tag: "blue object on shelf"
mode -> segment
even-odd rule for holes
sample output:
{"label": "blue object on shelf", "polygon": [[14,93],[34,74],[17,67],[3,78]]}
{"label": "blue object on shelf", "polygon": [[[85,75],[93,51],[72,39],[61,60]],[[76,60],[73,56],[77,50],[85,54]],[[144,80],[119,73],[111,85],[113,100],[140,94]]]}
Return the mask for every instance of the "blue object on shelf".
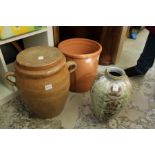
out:
{"label": "blue object on shelf", "polygon": [[137,32],[131,32],[129,37],[132,39],[137,39]]}

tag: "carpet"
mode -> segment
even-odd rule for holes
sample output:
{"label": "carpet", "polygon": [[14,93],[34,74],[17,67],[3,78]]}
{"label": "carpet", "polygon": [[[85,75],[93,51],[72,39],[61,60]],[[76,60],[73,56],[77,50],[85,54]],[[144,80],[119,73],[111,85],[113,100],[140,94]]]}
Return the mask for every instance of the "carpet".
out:
{"label": "carpet", "polygon": [[30,113],[25,109],[20,99],[20,97],[15,98],[17,99],[12,100],[7,103],[2,105],[0,108],[0,128],[3,129],[52,129],[59,129],[63,128],[59,119],[59,121],[51,119],[42,119],[32,118],[30,117]]}

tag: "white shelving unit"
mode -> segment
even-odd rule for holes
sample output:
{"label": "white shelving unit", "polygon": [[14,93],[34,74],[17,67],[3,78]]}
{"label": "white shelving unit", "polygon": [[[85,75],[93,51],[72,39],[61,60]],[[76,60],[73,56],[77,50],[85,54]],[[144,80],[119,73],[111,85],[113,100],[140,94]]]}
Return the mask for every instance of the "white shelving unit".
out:
{"label": "white shelving unit", "polygon": [[[44,29],[32,32],[17,36],[3,40],[0,41],[0,45],[1,45],[15,41],[22,39],[24,44],[25,49],[26,48],[39,45],[43,45],[54,46],[53,32],[53,28],[51,26],[44,28]],[[14,71],[14,66],[13,68],[14,63],[12,63],[8,65],[5,62],[1,49],[0,50],[0,105],[1,105],[7,102],[11,99],[15,97],[18,93],[17,89],[7,84],[7,83],[4,78],[5,73],[9,71]]]}

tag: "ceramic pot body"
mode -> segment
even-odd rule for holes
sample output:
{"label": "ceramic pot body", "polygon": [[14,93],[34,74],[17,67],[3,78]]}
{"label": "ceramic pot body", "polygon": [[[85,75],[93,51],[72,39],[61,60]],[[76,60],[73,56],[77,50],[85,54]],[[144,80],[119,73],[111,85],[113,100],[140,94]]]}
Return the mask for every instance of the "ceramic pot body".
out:
{"label": "ceramic pot body", "polygon": [[91,87],[96,75],[97,71],[98,62],[100,53],[101,53],[102,47],[100,44],[95,41],[88,39],[79,38],[76,38],[72,39],[68,39],[59,43],[58,48],[63,52],[66,57],[67,61],[72,60],[76,62],[77,64],[77,68],[75,72],[71,73],[71,77],[70,81],[71,83],[70,90],[74,92],[85,92],[89,90],[90,90]]}
{"label": "ceramic pot body", "polygon": [[107,68],[104,74],[99,76],[94,83],[92,88],[91,91],[92,105],[92,109],[96,117],[101,121],[106,121],[110,119],[121,111],[125,104],[127,104],[130,98],[131,92],[131,84],[128,78],[123,70],[117,67],[111,67]]}
{"label": "ceramic pot body", "polygon": [[[30,112],[36,116],[40,118],[49,118],[54,117],[61,113],[63,109],[68,95],[70,83],[70,77],[68,69],[71,65],[75,64],[71,62],[66,63],[66,60],[63,54],[56,48],[51,47],[47,47],[37,46],[39,47],[35,47],[29,48],[19,53],[16,59],[15,67],[15,71],[14,75],[16,79],[16,85],[19,90],[23,102]],[[12,73],[7,73],[7,78],[12,75],[10,74]]]}

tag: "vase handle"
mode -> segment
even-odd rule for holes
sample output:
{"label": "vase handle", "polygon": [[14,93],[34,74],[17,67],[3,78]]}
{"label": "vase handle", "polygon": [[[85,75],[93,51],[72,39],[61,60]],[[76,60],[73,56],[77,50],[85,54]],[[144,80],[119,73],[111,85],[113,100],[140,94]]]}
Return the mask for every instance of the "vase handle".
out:
{"label": "vase handle", "polygon": [[122,90],[120,86],[117,84],[113,84],[110,88],[109,95],[119,97],[121,94],[121,90]]}
{"label": "vase handle", "polygon": [[74,72],[77,68],[77,66],[76,62],[72,61],[67,61],[67,66],[70,73]]}
{"label": "vase handle", "polygon": [[5,79],[12,85],[16,86],[16,82],[12,81],[12,80],[8,78],[10,77],[14,77],[16,80],[16,77],[15,72],[9,72],[5,73]]}

